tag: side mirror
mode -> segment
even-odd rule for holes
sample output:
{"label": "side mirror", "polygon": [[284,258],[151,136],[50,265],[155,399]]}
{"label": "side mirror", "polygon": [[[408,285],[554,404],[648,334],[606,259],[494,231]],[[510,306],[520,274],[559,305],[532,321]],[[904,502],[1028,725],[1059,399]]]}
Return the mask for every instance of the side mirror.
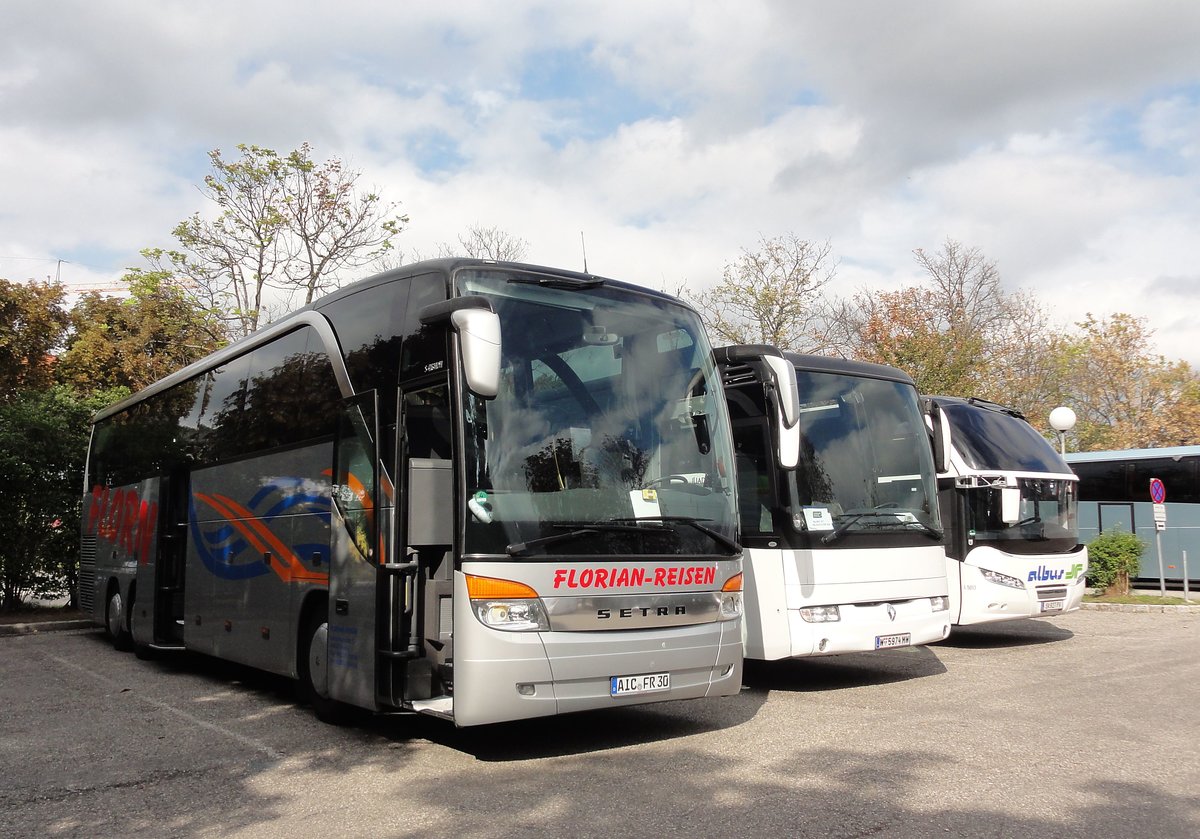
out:
{"label": "side mirror", "polygon": [[484,399],[495,398],[499,389],[501,362],[501,335],[499,318],[486,298],[475,296],[465,296],[428,305],[421,310],[419,317],[421,324],[432,324],[447,321],[458,334],[464,376],[471,391]]}
{"label": "side mirror", "polygon": [[800,447],[799,402],[798,384],[795,368],[776,347],[765,345],[739,345],[715,349],[714,356],[719,365],[748,364],[757,368],[767,396],[768,405],[774,408],[774,437],[776,441],[776,459],[780,468],[787,470],[795,469],[798,464]]}
{"label": "side mirror", "polygon": [[949,424],[939,405],[930,399],[926,404],[926,410],[925,415],[931,438],[935,471],[939,474],[947,473],[950,467],[949,458],[952,444]]}
{"label": "side mirror", "polygon": [[500,320],[496,313],[479,309],[455,311],[450,320],[458,332],[461,350],[463,370],[468,387],[476,394],[485,399],[495,398],[499,388],[501,363],[501,345]]}
{"label": "side mirror", "polygon": [[765,355],[763,358],[770,372],[775,394],[776,412],[776,434],[778,441],[778,462],[781,469],[794,469],[798,466],[800,446],[799,399],[796,371],[792,364],[780,355]]}
{"label": "side mirror", "polygon": [[1004,487],[1000,489],[1001,499],[1001,518],[1004,524],[1013,525],[1021,521],[1020,508],[1021,496],[1019,487]]}

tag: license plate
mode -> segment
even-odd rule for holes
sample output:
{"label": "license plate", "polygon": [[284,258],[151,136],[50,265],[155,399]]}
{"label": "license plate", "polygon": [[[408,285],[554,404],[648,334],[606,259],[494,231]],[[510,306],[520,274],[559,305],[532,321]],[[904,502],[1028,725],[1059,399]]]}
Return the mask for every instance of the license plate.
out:
{"label": "license plate", "polygon": [[1040,612],[1061,611],[1064,607],[1064,600],[1055,600],[1053,601],[1049,601],[1041,602],[1040,607]]}
{"label": "license plate", "polygon": [[610,696],[621,696],[668,690],[670,686],[670,673],[656,673],[627,676],[610,677]]}
{"label": "license plate", "polygon": [[881,649],[906,646],[911,644],[911,633],[900,633],[898,634],[876,636],[875,643],[875,649]]}

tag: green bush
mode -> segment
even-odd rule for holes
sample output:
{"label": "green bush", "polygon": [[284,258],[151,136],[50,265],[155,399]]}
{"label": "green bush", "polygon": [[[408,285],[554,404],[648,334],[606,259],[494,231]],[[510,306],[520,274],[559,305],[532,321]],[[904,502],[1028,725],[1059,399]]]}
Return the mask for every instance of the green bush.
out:
{"label": "green bush", "polygon": [[1115,586],[1119,588],[1121,593],[1129,593],[1129,578],[1137,574],[1140,564],[1140,559],[1146,548],[1146,543],[1134,534],[1118,530],[1113,530],[1102,533],[1088,543],[1088,566],[1087,577],[1091,585],[1103,590],[1111,589]]}

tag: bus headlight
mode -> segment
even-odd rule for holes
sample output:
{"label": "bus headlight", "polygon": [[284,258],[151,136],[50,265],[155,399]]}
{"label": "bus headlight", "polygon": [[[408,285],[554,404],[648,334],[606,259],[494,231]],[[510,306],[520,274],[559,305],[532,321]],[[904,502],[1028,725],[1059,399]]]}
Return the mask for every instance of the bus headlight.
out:
{"label": "bus headlight", "polygon": [[720,593],[720,605],[719,620],[729,620],[741,617],[743,613],[743,590],[744,578],[742,573],[738,572],[726,580]]}
{"label": "bus headlight", "polygon": [[743,596],[741,592],[722,592],[720,606],[720,620],[729,620],[741,617],[743,613]]}
{"label": "bus headlight", "polygon": [[475,615],[484,626],[507,631],[549,631],[549,623],[545,610],[535,590],[523,583],[513,581],[469,575],[465,575],[468,593]]}
{"label": "bus headlight", "polygon": [[930,599],[932,612],[948,611],[949,607],[948,596],[935,596]]}
{"label": "bus headlight", "polygon": [[806,622],[813,623],[836,622],[840,621],[840,612],[838,606],[834,605],[832,606],[824,606],[806,607],[799,610],[801,618]]}
{"label": "bus headlight", "polygon": [[473,601],[476,616],[485,626],[506,631],[549,631],[548,620],[539,600],[517,600],[515,601]]}
{"label": "bus headlight", "polygon": [[1016,578],[987,569],[981,568],[980,572],[985,579],[996,584],[1017,589],[1024,589],[1025,585],[1022,581]]}

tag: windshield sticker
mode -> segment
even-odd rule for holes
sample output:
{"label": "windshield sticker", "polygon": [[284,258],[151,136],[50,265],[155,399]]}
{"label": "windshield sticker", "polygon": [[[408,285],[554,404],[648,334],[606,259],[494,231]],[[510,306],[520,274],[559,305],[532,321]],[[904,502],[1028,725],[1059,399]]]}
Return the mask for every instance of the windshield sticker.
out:
{"label": "windshield sticker", "polygon": [[803,510],[804,519],[807,530],[812,531],[830,531],[834,529],[834,524],[828,508],[824,507],[817,507],[805,506]]}
{"label": "windshield sticker", "polygon": [[660,509],[657,491],[652,488],[631,490],[629,494],[632,505],[634,517],[638,519],[649,518],[660,518],[662,514]]}

